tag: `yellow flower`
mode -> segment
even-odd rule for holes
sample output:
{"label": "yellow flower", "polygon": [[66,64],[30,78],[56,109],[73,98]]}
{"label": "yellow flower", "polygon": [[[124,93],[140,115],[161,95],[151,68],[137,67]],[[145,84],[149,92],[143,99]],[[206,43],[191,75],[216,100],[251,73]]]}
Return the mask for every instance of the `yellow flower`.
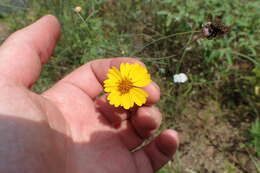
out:
{"label": "yellow flower", "polygon": [[255,86],[255,94],[258,96],[260,92],[260,86]]}
{"label": "yellow flower", "polygon": [[107,98],[110,104],[115,106],[116,107],[121,106],[125,108],[123,109],[128,109],[134,106],[134,103],[139,106],[143,105],[146,102],[148,95],[144,90],[139,87],[143,87],[147,85],[151,82],[150,75],[145,67],[142,66],[137,63],[132,64],[126,63],[122,63],[121,62],[120,67],[119,71],[116,67],[113,67],[109,70],[107,75],[108,79],[104,81],[104,91],[109,93],[108,97]]}
{"label": "yellow flower", "polygon": [[77,6],[74,8],[75,13],[76,12],[77,13],[81,12],[82,8],[83,7]]}

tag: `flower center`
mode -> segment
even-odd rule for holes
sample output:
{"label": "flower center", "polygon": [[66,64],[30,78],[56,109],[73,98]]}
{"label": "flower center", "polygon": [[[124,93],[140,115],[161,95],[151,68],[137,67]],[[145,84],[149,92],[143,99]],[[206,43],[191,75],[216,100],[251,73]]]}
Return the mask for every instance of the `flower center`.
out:
{"label": "flower center", "polygon": [[128,93],[131,88],[132,88],[133,84],[132,82],[126,79],[125,79],[121,81],[118,87],[118,88],[122,95],[123,94]]}

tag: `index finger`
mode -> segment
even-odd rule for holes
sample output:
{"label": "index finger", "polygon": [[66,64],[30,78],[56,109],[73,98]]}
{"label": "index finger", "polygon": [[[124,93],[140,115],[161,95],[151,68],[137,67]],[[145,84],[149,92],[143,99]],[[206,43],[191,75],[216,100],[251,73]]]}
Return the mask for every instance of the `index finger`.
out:
{"label": "index finger", "polygon": [[52,53],[56,43],[59,37],[60,30],[60,26],[58,20],[54,16],[50,15],[46,15],[34,23],[14,33],[1,45],[0,50],[0,67],[1,77],[3,77],[5,81],[3,82],[12,82],[21,84],[27,87],[31,86],[37,79],[40,73],[41,69],[41,64],[46,63],[50,57]]}

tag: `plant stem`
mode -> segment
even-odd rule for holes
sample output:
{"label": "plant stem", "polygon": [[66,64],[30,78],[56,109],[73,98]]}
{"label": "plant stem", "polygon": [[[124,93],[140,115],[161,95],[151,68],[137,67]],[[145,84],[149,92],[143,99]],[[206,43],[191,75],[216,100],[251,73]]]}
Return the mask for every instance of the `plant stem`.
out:
{"label": "plant stem", "polygon": [[240,56],[252,62],[253,63],[258,67],[260,67],[260,64],[255,60],[249,56],[246,55],[239,52],[237,52],[233,51],[232,53],[236,55]]}
{"label": "plant stem", "polygon": [[182,63],[187,51],[186,50],[187,47],[190,43],[192,39],[193,35],[193,33],[192,33],[187,43],[184,48],[181,58],[178,64],[177,65],[176,70],[176,74],[178,74],[180,70],[180,68],[182,64]]}
{"label": "plant stem", "polygon": [[153,44],[162,40],[163,40],[173,37],[180,35],[183,35],[192,33],[201,32],[197,30],[198,31],[191,31],[176,33],[166,36],[161,37],[147,44],[139,50],[135,52],[131,55],[131,57],[137,55],[135,54],[139,53],[144,49]]}

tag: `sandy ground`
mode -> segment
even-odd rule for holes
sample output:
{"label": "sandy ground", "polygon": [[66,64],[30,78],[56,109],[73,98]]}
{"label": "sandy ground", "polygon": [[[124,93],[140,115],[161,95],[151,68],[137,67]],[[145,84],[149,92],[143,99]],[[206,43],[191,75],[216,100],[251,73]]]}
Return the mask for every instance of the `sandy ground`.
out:
{"label": "sandy ground", "polygon": [[182,170],[182,173],[257,173],[256,169],[249,156],[252,153],[244,146],[247,142],[247,140],[244,136],[250,124],[245,118],[244,120],[242,115],[238,116],[229,110],[222,109],[218,102],[210,101],[203,105],[196,103],[190,103],[184,111],[181,117],[176,118],[175,123],[177,125],[176,130],[179,131],[181,139],[181,144],[174,161],[169,166],[174,170]]}

